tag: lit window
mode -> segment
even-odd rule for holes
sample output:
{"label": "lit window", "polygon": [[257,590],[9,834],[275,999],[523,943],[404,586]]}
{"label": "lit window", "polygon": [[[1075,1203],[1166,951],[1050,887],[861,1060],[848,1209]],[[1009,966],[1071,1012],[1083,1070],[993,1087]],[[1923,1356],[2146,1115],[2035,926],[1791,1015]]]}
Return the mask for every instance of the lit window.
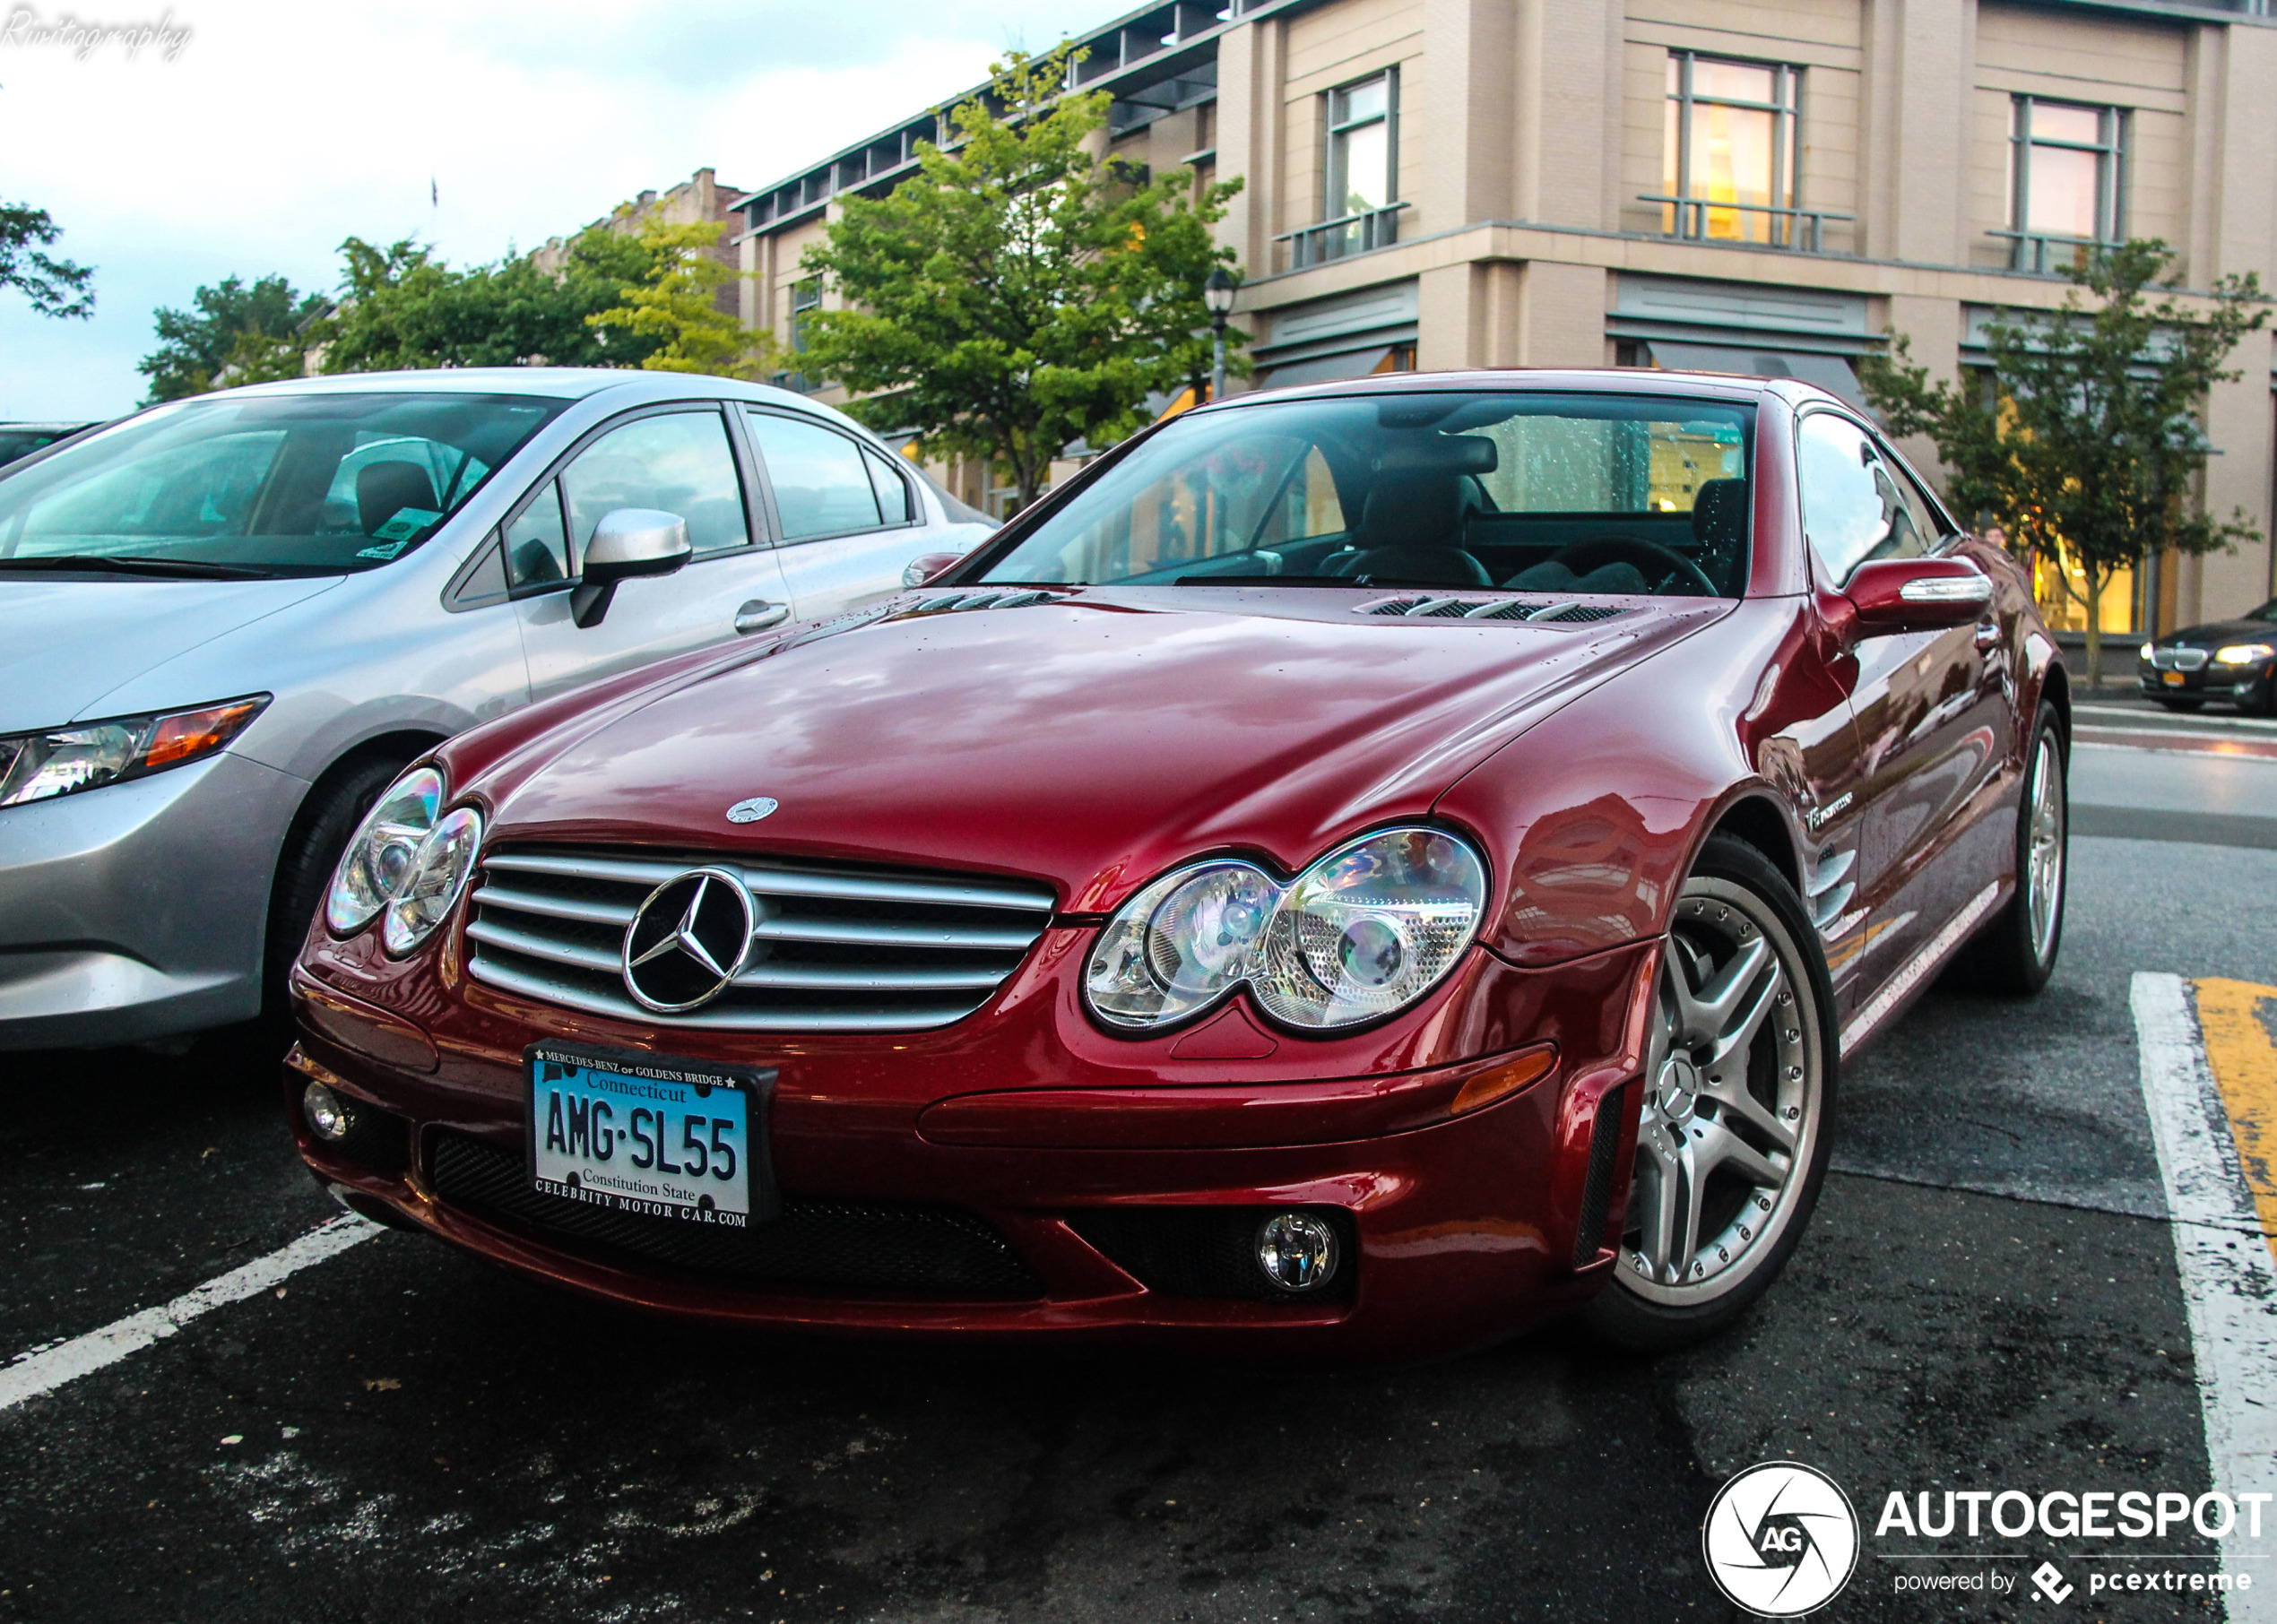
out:
{"label": "lit window", "polygon": [[1800,69],[1792,66],[1722,60],[1676,50],[1668,58],[1664,132],[1664,192],[1663,230],[1679,237],[1788,246],[1817,246],[1796,240]]}
{"label": "lit window", "polygon": [[2022,95],[2013,99],[2008,208],[2013,266],[2044,272],[2077,259],[2093,246],[2117,242],[2123,233],[2123,170],[2125,117],[2123,109],[2058,104]]}

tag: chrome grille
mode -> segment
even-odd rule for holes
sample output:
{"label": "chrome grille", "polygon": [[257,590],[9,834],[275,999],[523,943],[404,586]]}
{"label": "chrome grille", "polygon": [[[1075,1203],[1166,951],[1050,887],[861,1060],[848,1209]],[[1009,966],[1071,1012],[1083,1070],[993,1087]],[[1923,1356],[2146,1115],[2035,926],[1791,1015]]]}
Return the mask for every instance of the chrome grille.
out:
{"label": "chrome grille", "polygon": [[[907,1031],[947,1025],[975,1011],[1012,972],[1045,928],[1053,909],[1053,894],[1035,883],[706,855],[671,856],[548,849],[504,851],[485,858],[470,903],[470,972],[499,990],[642,1024],[792,1032]],[[658,1015],[634,1004],[620,976],[622,939],[642,902],[660,885],[697,866],[731,869],[740,876],[752,904],[752,942],[744,966],[716,1000],[681,1015]]]}
{"label": "chrome grille", "polygon": [[1378,600],[1358,607],[1354,612],[1373,618],[1389,618],[1488,620],[1525,620],[1538,623],[1573,623],[1600,620],[1629,612],[1622,606],[1585,604],[1571,600],[1556,601],[1507,598],[1480,599],[1407,595]]}
{"label": "chrome grille", "polygon": [[2152,663],[2155,669],[2180,670],[2186,672],[2200,670],[2205,667],[2210,658],[2209,651],[2200,648],[2168,647],[2154,650]]}

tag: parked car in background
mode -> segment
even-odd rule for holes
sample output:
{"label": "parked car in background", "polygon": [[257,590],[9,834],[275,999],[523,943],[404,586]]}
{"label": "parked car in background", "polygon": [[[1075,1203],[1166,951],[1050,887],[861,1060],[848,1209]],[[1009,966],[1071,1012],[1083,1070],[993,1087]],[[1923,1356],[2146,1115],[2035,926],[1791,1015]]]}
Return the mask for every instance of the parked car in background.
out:
{"label": "parked car in background", "polygon": [[1867,420],[1805,384],[1630,371],[1396,375],[1210,404],[1118,446],[937,579],[836,624],[652,668],[452,739],[397,781],[352,842],[293,978],[302,1031],[286,1079],[303,1157],[353,1208],[600,1298],[701,1318],[869,1334],[1179,1338],[1256,1351],[1412,1355],[1488,1341],[1580,1303],[1616,1342],[1662,1348],[1715,1332],[1767,1288],[1804,1232],[1828,1159],[1839,1067],[1966,948],[1978,985],[2027,995],[2047,980],[2062,937],[2067,678],[2015,561],[1963,532]]}
{"label": "parked car in background", "polygon": [[916,555],[967,550],[992,529],[842,415],[773,387],[671,374],[531,369],[351,376],[243,388],[160,407],[0,471],[0,1050],[163,1040],[254,1016],[279,985],[348,835],[403,765],[467,726],[645,662],[889,595]]}
{"label": "parked car in background", "polygon": [[0,468],[35,452],[99,426],[99,422],[77,421],[74,422],[0,422]]}
{"label": "parked car in background", "polygon": [[2187,627],[2141,645],[2137,671],[2141,692],[2173,712],[2197,712],[2211,699],[2233,704],[2241,711],[2277,714],[2277,599],[2236,618]]}

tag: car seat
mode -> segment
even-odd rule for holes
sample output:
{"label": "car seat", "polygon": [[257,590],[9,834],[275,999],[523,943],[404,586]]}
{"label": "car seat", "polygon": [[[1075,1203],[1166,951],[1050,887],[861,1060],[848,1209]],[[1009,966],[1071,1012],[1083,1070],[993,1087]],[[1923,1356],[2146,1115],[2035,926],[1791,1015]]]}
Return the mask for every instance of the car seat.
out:
{"label": "car seat", "polygon": [[1489,587],[1493,580],[1482,563],[1461,546],[1466,495],[1461,473],[1449,469],[1385,469],[1373,480],[1350,550],[1329,561],[1329,573],[1343,577],[1381,576],[1406,583],[1461,587]]}
{"label": "car seat", "polygon": [[440,510],[428,471],[418,464],[400,460],[373,462],[358,471],[356,481],[358,520],[367,536],[375,533],[402,509],[410,508],[434,514]]}

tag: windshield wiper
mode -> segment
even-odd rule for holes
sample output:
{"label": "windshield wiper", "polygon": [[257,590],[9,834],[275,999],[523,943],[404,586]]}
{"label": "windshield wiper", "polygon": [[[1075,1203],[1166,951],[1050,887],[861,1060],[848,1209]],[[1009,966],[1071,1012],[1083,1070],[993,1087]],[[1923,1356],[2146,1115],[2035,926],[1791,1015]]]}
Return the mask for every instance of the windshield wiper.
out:
{"label": "windshield wiper", "polygon": [[24,557],[0,557],[0,571],[19,570],[100,572],[164,578],[270,578],[270,571],[249,566],[198,560],[134,556],[58,555]]}

